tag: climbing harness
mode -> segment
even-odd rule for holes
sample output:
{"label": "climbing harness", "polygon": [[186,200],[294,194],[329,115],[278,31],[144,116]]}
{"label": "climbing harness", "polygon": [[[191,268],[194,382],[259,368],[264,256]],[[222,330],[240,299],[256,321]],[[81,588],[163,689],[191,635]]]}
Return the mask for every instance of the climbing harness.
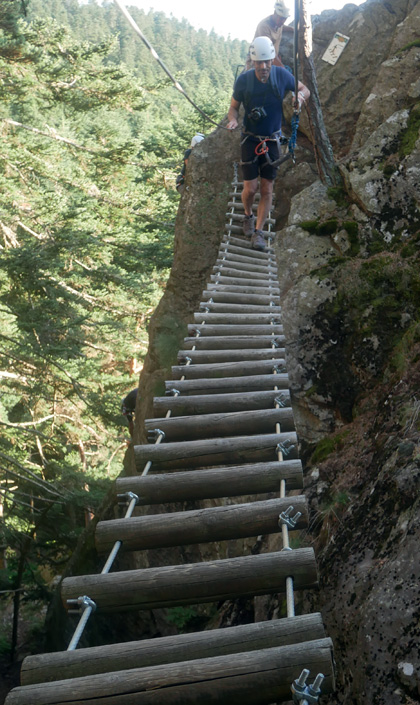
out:
{"label": "climbing harness", "polygon": [[[240,166],[252,164],[258,160],[260,156],[264,156],[267,163],[271,166],[276,167],[291,157],[290,153],[286,154],[282,154],[282,146],[289,144],[289,140],[286,138],[281,136],[281,131],[278,131],[267,137],[248,132],[243,132],[244,138],[241,142],[242,146],[250,137],[257,139],[258,142],[254,150],[255,156],[252,160],[246,161],[240,161]],[[266,143],[271,141],[272,142],[276,142],[280,156],[274,160],[271,159],[269,153],[269,147]]]}

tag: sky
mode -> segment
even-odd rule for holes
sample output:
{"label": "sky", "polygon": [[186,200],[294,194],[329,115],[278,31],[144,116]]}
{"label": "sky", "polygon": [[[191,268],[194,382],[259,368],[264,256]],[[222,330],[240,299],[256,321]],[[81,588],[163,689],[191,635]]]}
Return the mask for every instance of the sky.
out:
{"label": "sky", "polygon": [[[259,3],[255,3],[248,0],[241,2],[226,2],[226,0],[123,0],[126,7],[135,6],[147,12],[151,9],[163,12],[168,16],[172,15],[178,19],[186,18],[191,25],[197,29],[201,28],[209,32],[213,29],[218,35],[251,41],[255,28],[259,21],[273,12],[274,0],[263,0]],[[309,0],[309,10],[312,15],[318,14],[327,9],[341,9],[349,0]],[[285,0],[293,13],[294,0]],[[357,5],[361,4],[362,0],[350,0]]]}

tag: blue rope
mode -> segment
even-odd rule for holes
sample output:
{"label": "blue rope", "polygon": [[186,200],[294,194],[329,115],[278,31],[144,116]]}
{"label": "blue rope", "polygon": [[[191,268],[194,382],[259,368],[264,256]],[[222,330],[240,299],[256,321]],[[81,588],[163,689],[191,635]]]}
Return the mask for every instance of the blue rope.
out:
{"label": "blue rope", "polygon": [[289,140],[288,147],[289,152],[294,162],[294,152],[297,142],[297,135],[299,123],[299,114],[296,110],[293,114],[291,121],[291,135]]}

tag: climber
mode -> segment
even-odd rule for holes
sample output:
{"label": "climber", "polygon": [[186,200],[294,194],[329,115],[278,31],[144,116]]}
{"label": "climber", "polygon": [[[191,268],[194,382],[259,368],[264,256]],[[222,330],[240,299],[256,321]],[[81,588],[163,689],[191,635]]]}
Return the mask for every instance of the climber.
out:
{"label": "climber", "polygon": [[[232,131],[238,127],[239,109],[242,102],[245,112],[242,132],[241,151],[241,161],[244,183],[241,197],[245,212],[243,223],[244,236],[251,237],[251,249],[265,251],[265,242],[262,232],[264,224],[272,204],[273,187],[278,165],[276,161],[280,158],[279,140],[281,135],[282,113],[282,103],[285,93],[295,89],[295,80],[289,71],[281,67],[273,66],[275,51],[272,41],[267,37],[257,37],[250,46],[250,53],[254,68],[241,74],[236,80],[229,110],[227,128]],[[310,97],[310,90],[299,81],[297,101],[293,96],[293,102],[300,107]],[[252,209],[254,199],[258,186],[258,176],[260,176],[260,197],[256,222]]]}
{"label": "climber", "polygon": [[[273,60],[273,65],[284,67],[284,65],[279,54],[279,49],[283,31],[293,33],[293,28],[285,24],[286,20],[290,14],[289,10],[283,0],[276,0],[273,14],[260,21],[255,31],[254,38],[265,36],[270,38],[273,43],[275,51],[275,56]],[[245,69],[248,70],[252,68],[252,59],[248,52]]]}
{"label": "climber", "polygon": [[176,188],[178,192],[182,194],[184,190],[185,186],[185,176],[188,159],[191,153],[195,146],[201,142],[205,138],[204,134],[200,133],[196,133],[192,139],[190,147],[185,151],[184,156],[183,165],[180,173],[176,179]]}
{"label": "climber", "polygon": [[137,398],[138,388],[136,388],[127,394],[127,396],[122,400],[121,407],[121,412],[126,418],[128,422],[129,433],[132,438],[134,430],[134,423],[133,418],[135,411]]}

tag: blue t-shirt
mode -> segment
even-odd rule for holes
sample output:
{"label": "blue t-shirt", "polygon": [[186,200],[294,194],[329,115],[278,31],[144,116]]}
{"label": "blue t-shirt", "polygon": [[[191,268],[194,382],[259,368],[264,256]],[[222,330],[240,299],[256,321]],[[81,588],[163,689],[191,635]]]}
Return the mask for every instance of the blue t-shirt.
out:
{"label": "blue t-shirt", "polygon": [[[270,81],[263,83],[256,78],[254,68],[241,74],[236,81],[234,86],[233,97],[235,100],[244,104],[245,114],[243,126],[246,131],[263,136],[269,136],[281,129],[282,119],[282,101],[287,91],[294,91],[295,87],[295,80],[292,74],[284,68],[276,66],[271,66],[271,73],[275,73],[271,78],[277,87],[277,92],[281,97],[281,101],[274,92]],[[257,122],[250,121],[247,116],[253,107],[263,107],[268,116],[262,118]],[[245,103],[246,94],[247,96],[248,75],[253,73],[253,80],[251,84],[250,96],[249,100]]]}

